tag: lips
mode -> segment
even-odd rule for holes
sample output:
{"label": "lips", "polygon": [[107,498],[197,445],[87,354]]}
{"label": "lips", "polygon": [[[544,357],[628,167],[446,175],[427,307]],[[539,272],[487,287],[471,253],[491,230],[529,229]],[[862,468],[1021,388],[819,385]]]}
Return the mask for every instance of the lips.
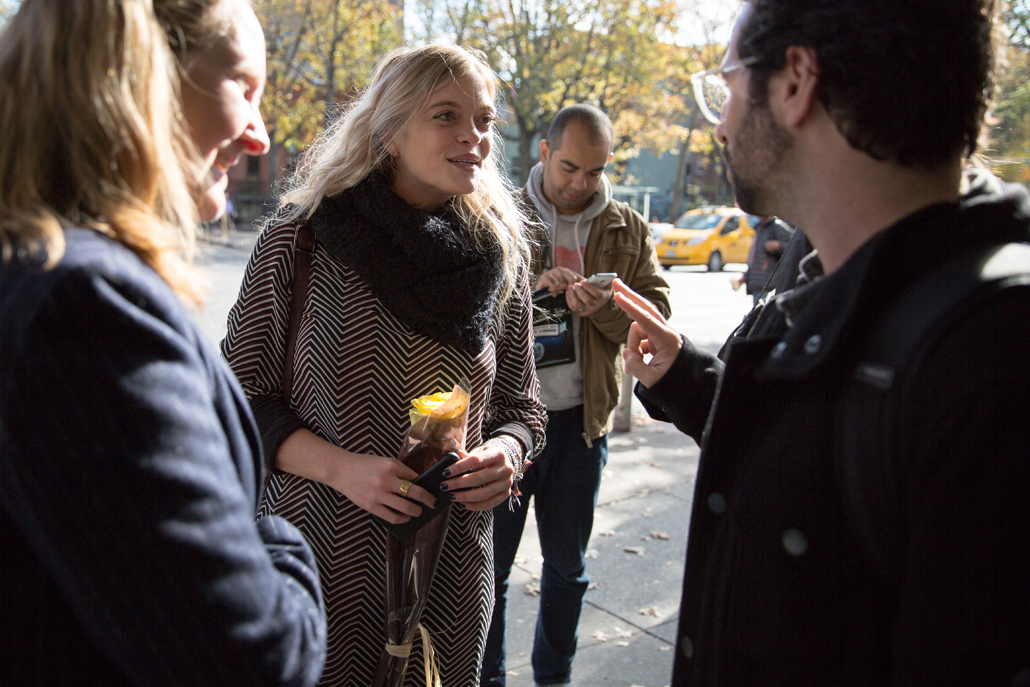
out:
{"label": "lips", "polygon": [[471,169],[481,166],[481,161],[479,157],[472,155],[463,155],[453,158],[449,158],[448,161],[454,164]]}

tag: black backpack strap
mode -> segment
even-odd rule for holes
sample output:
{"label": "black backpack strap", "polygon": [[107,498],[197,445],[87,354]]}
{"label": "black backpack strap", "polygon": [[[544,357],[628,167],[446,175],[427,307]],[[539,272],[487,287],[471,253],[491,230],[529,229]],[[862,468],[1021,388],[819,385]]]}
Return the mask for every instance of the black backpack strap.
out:
{"label": "black backpack strap", "polygon": [[894,426],[899,398],[895,391],[903,382],[898,376],[913,374],[920,362],[954,323],[992,295],[1005,288],[1030,286],[1030,245],[1013,243],[973,250],[923,275],[896,301],[887,308],[859,346],[857,364],[845,382],[836,409],[834,440],[834,467],[846,518],[870,565],[892,589],[899,585],[904,571],[904,551],[907,539],[895,442],[902,428]]}

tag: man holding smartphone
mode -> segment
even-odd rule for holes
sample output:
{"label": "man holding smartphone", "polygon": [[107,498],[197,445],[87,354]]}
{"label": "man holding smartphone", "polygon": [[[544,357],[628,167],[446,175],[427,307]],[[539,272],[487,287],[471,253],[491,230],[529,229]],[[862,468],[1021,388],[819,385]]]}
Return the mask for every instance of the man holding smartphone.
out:
{"label": "man holding smartphone", "polygon": [[612,280],[616,275],[668,317],[671,310],[664,278],[646,222],[637,212],[612,197],[612,186],[603,173],[612,156],[613,130],[610,119],[600,109],[586,104],[564,107],[552,121],[546,139],[540,142],[540,162],[532,169],[523,197],[529,212],[544,228],[533,255],[536,301],[544,315],[534,326],[536,362],[542,400],[548,407],[547,446],[526,471],[520,486],[524,499],[511,511],[506,503],[494,509],[495,606],[484,658],[480,685],[495,687],[505,685],[505,627],[508,578],[524,528],[529,497],[533,498],[544,561],[541,585],[541,600],[532,659],[536,684],[569,684],[583,599],[589,580],[585,571],[585,558],[601,476],[606,461],[611,412],[618,403],[622,372],[620,349],[627,339],[631,320],[613,302]]}

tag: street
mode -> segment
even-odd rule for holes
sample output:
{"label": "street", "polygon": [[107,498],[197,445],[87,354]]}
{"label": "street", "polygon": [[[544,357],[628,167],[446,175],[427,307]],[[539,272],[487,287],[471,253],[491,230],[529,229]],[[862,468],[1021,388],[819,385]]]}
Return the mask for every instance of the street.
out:
{"label": "street", "polygon": [[[664,273],[672,288],[671,299],[673,311],[670,322],[679,331],[687,335],[696,346],[716,352],[728,335],[750,308],[751,298],[742,291],[734,292],[729,285],[730,280],[738,276],[744,265],[729,264],[722,273],[708,273],[704,267],[676,267]],[[256,233],[245,230],[231,232],[228,246],[219,245],[215,236],[214,243],[198,242],[198,263],[203,269],[210,283],[206,307],[195,315],[203,331],[216,343],[223,338],[226,330],[226,315],[237,297],[243,273]]]}
{"label": "street", "polygon": [[[635,403],[632,432],[610,434],[609,454],[587,557],[591,581],[581,622],[577,656],[573,671],[573,685],[615,685],[627,687],[664,687],[670,680],[689,517],[698,458],[697,444],[668,424],[651,421]],[[699,346],[714,353],[750,308],[752,300],[742,291],[733,292],[729,284],[744,266],[731,264],[723,273],[707,273],[704,267],[677,267],[664,273],[671,286],[672,325]],[[511,579],[508,643],[508,686],[533,687],[530,661],[542,561],[532,508]],[[224,336],[226,315],[237,296],[255,233],[241,230],[232,234],[229,246],[201,243],[198,261],[210,278],[208,305],[195,316],[206,334],[215,344]]]}

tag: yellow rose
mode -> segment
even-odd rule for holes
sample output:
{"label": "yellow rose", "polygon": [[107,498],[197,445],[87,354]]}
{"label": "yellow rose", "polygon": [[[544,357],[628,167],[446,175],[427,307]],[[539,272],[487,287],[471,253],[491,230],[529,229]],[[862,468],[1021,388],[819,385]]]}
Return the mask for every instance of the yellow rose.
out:
{"label": "yellow rose", "polygon": [[421,420],[428,415],[433,415],[433,422],[451,420],[459,417],[466,411],[469,401],[469,395],[463,390],[458,387],[457,392],[440,392],[422,396],[412,401],[412,406],[409,410],[409,419],[413,427]]}

